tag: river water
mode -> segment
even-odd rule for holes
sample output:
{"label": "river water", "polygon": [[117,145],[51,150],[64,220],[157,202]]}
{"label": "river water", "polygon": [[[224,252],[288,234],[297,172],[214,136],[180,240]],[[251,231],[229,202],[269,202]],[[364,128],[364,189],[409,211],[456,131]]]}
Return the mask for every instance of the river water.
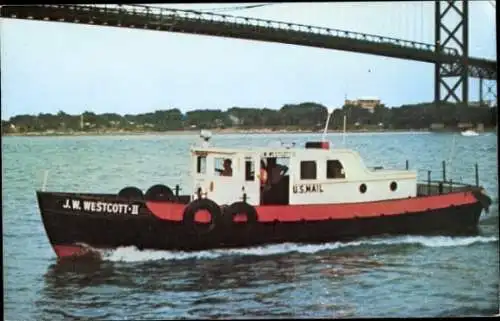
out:
{"label": "river water", "polygon": [[[35,190],[41,188],[45,169],[49,171],[46,189],[56,191],[116,192],[124,186],[133,185],[145,190],[153,184],[180,185],[189,193],[188,164],[189,147],[198,141],[197,135],[161,135],[58,137],[2,137],[3,195],[4,312],[6,320],[60,320],[89,319],[110,320],[194,318],[361,317],[432,317],[496,314],[499,309],[499,247],[497,137],[493,132],[472,138],[449,134],[409,133],[369,133],[349,134],[345,140],[346,147],[358,150],[367,165],[388,168],[405,168],[405,159],[426,180],[426,169],[431,169],[435,180],[441,176],[441,160],[448,160],[448,177],[474,183],[474,162],[479,164],[480,181],[494,201],[491,210],[480,218],[480,235],[469,237],[430,237],[408,236],[363,239],[352,242],[314,245],[280,244],[253,248],[185,253],[162,251],[140,251],[130,246],[105,253],[102,261],[58,264],[45,234],[36,203]],[[246,135],[215,135],[213,144],[223,146],[265,146],[278,142],[303,144],[306,140],[319,139],[318,135],[292,134]],[[343,145],[341,134],[330,134],[329,138],[335,147]]]}

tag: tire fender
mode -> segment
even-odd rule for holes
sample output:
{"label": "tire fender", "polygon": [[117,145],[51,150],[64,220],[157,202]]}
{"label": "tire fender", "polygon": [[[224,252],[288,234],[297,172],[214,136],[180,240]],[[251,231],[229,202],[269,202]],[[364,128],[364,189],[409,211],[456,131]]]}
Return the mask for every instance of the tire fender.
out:
{"label": "tire fender", "polygon": [[250,226],[256,224],[258,219],[257,216],[257,212],[253,206],[245,202],[239,201],[241,202],[236,202],[231,204],[230,206],[225,209],[224,214],[225,225],[231,226],[234,222],[234,217],[239,214],[245,214],[247,219],[246,224]]}
{"label": "tire fender", "polygon": [[[185,208],[183,216],[183,223],[190,232],[194,232],[199,235],[211,233],[217,229],[222,226],[222,215],[221,210],[218,204],[211,200],[206,198],[198,199],[193,201]],[[211,222],[208,224],[200,224],[195,221],[195,217],[196,213],[201,210],[205,210],[209,212],[211,217]]]}
{"label": "tire fender", "polygon": [[141,189],[138,188],[133,186],[129,186],[120,190],[118,194],[118,198],[122,198],[128,200],[144,200],[144,195]]}
{"label": "tire fender", "polygon": [[144,196],[146,200],[151,201],[173,201],[177,198],[174,195],[173,191],[167,186],[161,184],[158,184],[151,186],[147,191]]}

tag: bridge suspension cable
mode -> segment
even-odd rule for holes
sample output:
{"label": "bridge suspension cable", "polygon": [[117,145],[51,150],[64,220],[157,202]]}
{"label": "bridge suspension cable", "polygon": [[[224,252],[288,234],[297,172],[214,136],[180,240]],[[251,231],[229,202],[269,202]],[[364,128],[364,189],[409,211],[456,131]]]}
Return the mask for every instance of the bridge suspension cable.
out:
{"label": "bridge suspension cable", "polygon": [[189,9],[185,11],[197,11],[201,12],[205,11],[212,12],[231,11],[244,10],[274,5],[279,4],[281,4],[281,2],[275,2],[271,3],[257,4],[242,6],[223,7],[217,8],[196,9]]}
{"label": "bridge suspension cable", "polygon": [[274,2],[276,3],[269,3],[253,5],[241,6],[228,7],[220,8],[205,9],[203,10],[210,11],[228,11],[243,10],[256,8],[273,5],[280,4],[279,2]]}
{"label": "bridge suspension cable", "polygon": [[[177,11],[187,12],[191,12],[197,14],[201,14],[205,13],[209,14],[211,13],[215,14],[222,11],[229,11],[244,10],[273,5],[281,4],[284,2],[272,2],[274,3],[269,3],[257,4],[242,6],[222,7],[218,8],[192,9],[176,9],[146,5],[136,4],[132,5],[135,7],[141,7],[151,9],[171,9]],[[118,6],[122,6],[119,3]]]}
{"label": "bridge suspension cable", "polygon": [[422,42],[426,41],[425,37],[424,36],[424,4],[421,0],[420,5],[420,42]]}

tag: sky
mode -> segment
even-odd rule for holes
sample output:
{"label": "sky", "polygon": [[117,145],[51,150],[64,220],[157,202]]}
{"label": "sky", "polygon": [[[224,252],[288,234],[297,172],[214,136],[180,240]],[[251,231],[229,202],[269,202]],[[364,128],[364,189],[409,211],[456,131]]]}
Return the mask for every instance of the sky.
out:
{"label": "sky", "polygon": [[[79,114],[83,112],[133,114],[176,108],[184,112],[196,109],[227,109],[235,106],[278,109],[284,105],[312,101],[331,107],[341,107],[346,96],[350,99],[368,96],[378,97],[388,106],[432,101],[434,97],[434,64],[364,54],[276,43],[157,31],[65,23],[0,18],[1,117],[4,121],[15,115],[23,114],[56,113],[61,110],[70,114]],[[430,43],[434,43],[434,1],[419,2],[321,3],[280,3],[247,10],[221,11],[226,14],[306,24],[372,34]],[[490,2],[477,0],[469,2],[469,56],[496,60],[496,40],[495,11]],[[201,9],[245,6],[244,2],[218,4],[164,4],[167,8],[188,9]],[[479,80],[470,79],[470,100],[479,100]]]}

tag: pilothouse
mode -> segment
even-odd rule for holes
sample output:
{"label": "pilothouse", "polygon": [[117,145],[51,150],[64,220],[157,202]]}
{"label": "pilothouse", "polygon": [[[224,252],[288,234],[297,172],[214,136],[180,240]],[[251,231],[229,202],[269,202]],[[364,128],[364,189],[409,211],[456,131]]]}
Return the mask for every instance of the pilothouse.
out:
{"label": "pilothouse", "polygon": [[[376,201],[412,197],[417,195],[417,173],[413,170],[375,170],[367,168],[357,152],[351,150],[330,148],[330,143],[325,141],[312,141],[306,143],[304,147],[284,147],[278,148],[262,147],[245,150],[241,149],[219,148],[206,145],[192,148],[192,162],[195,191],[192,197],[192,201],[199,197],[211,199],[217,203],[228,204],[241,200],[245,197],[247,203],[254,206],[261,205],[337,204],[342,203]],[[223,164],[231,164],[233,173],[229,176],[222,173]]]}

